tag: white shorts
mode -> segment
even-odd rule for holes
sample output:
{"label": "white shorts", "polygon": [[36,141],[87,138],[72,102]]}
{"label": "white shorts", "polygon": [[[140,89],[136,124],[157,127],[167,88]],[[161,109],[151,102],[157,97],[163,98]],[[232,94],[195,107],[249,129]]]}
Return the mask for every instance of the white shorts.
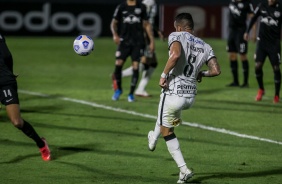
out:
{"label": "white shorts", "polygon": [[177,126],[182,122],[181,117],[181,111],[184,110],[189,109],[193,105],[195,98],[195,97],[186,98],[184,97],[180,97],[177,95],[169,95],[162,93],[160,96],[160,100],[158,110],[158,115],[157,122],[158,124],[168,128],[171,128]]}

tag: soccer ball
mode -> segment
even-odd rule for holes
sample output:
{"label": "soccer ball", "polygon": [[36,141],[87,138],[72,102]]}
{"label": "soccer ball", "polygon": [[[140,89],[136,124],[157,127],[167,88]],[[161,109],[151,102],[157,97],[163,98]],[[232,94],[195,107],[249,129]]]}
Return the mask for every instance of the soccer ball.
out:
{"label": "soccer ball", "polygon": [[84,35],[80,35],[74,40],[73,47],[74,51],[79,55],[82,56],[86,56],[90,54],[94,49],[94,43],[90,36]]}

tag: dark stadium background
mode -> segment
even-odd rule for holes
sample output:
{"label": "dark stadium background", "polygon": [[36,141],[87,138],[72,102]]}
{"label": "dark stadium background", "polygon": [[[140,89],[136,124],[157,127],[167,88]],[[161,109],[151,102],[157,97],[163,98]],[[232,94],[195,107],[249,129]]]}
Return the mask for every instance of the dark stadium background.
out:
{"label": "dark stadium background", "polygon": [[[115,8],[119,3],[125,0],[53,0],[46,1],[42,0],[0,0],[0,32],[7,36],[75,36],[81,34],[87,34],[93,37],[106,37],[111,36],[109,25]],[[173,19],[176,13],[180,11],[189,11],[193,14],[196,26],[196,32],[199,36],[217,38],[226,38],[226,24],[227,26],[226,12],[229,0],[214,0],[210,1],[204,0],[158,0],[159,7],[158,8],[159,11],[156,20],[161,30],[163,30],[166,36],[173,30]],[[261,0],[253,0],[254,5],[258,4]]]}

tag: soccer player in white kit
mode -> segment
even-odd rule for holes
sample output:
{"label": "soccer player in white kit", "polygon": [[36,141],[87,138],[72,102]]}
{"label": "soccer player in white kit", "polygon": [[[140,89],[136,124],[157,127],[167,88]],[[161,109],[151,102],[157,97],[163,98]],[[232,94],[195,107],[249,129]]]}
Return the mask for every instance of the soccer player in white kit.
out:
{"label": "soccer player in white kit", "polygon": [[[174,131],[174,127],[178,126],[181,122],[181,111],[190,108],[194,102],[197,91],[197,81],[201,83],[202,77],[212,77],[220,74],[220,67],[214,54],[212,47],[201,39],[193,35],[194,22],[190,13],[180,13],[175,18],[174,26],[176,31],[171,33],[168,40],[169,53],[169,57],[160,79],[159,84],[162,89],[158,110],[158,116],[154,131],[149,131],[148,136],[148,147],[151,152],[155,150],[158,138],[161,133],[166,143],[168,150],[172,156],[180,170],[178,183],[186,183],[188,179],[193,176],[193,172],[187,167],[180,149],[179,143]],[[208,70],[200,70],[205,63],[208,67]]]}

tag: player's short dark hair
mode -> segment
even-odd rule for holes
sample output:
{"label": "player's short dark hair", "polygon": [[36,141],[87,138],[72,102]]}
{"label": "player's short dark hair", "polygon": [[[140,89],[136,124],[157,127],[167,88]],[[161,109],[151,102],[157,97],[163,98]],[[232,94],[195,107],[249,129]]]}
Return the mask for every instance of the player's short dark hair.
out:
{"label": "player's short dark hair", "polygon": [[189,13],[182,13],[178,14],[175,18],[175,21],[176,23],[181,25],[183,26],[187,26],[191,29],[194,29],[194,23],[192,15]]}

